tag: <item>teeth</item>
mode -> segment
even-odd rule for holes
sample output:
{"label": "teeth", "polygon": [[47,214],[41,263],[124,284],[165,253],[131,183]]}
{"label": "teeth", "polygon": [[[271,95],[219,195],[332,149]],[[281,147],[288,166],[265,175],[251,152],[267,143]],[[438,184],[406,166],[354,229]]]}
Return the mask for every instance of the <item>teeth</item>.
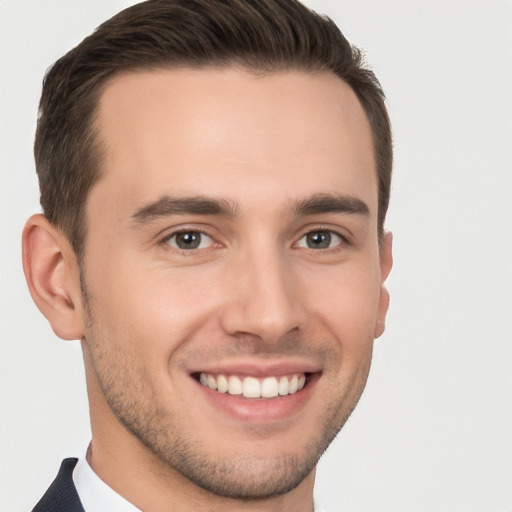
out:
{"label": "teeth", "polygon": [[248,398],[257,398],[261,396],[261,388],[260,383],[257,378],[250,377],[246,377],[243,381],[243,395]]}
{"label": "teeth", "polygon": [[264,379],[261,385],[261,396],[267,398],[278,396],[278,380],[274,377],[269,377]]}
{"label": "teeth", "polygon": [[238,377],[234,376],[230,376],[228,382],[228,393],[231,395],[237,395],[242,394],[243,391],[242,382]]}
{"label": "teeth", "polygon": [[282,377],[279,381],[278,391],[279,395],[285,395],[289,394],[289,382],[287,377]]}
{"label": "teeth", "polygon": [[292,394],[296,392],[298,388],[298,377],[295,375],[294,375],[291,380],[289,386],[289,393]]}
{"label": "teeth", "polygon": [[224,375],[219,375],[217,379],[218,392],[225,393],[228,391],[228,381]]}
{"label": "teeth", "polygon": [[200,383],[204,386],[222,393],[227,393],[231,395],[242,395],[247,398],[272,398],[280,395],[282,396],[295,393],[303,389],[306,382],[306,378],[305,374],[295,374],[287,376],[277,377],[268,377],[261,379],[249,376],[242,379],[234,375],[229,376],[201,373],[199,379]]}
{"label": "teeth", "polygon": [[214,389],[214,390],[218,388],[216,379],[211,375],[207,375],[207,384],[209,388]]}

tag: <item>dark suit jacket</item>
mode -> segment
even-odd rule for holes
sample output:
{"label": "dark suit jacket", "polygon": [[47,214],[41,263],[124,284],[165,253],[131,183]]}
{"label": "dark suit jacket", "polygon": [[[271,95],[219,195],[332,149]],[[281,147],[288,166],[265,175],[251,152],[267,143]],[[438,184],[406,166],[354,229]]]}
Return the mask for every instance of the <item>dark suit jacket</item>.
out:
{"label": "dark suit jacket", "polygon": [[78,459],[74,458],[68,458],[63,461],[57,476],[47,491],[33,509],[32,512],[85,512],[80,500],[72,479],[72,473]]}

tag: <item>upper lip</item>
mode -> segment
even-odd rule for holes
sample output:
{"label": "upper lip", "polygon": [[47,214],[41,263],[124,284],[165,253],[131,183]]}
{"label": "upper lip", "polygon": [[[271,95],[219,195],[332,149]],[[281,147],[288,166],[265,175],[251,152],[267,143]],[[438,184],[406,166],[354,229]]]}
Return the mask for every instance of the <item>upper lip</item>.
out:
{"label": "upper lip", "polygon": [[201,373],[222,374],[248,376],[261,378],[273,376],[282,376],[292,374],[309,374],[321,371],[320,366],[309,362],[288,359],[276,362],[262,361],[235,360],[227,362],[205,364],[204,366],[199,366],[190,370],[191,374]]}

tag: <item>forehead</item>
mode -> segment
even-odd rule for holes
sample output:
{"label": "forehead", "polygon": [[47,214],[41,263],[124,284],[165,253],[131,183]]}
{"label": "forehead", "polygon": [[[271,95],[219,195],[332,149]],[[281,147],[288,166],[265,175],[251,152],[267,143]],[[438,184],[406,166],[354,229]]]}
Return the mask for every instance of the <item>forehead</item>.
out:
{"label": "forehead", "polygon": [[213,195],[248,202],[267,197],[300,199],[304,195],[335,192],[364,195],[372,210],[377,186],[371,131],[363,110],[353,90],[333,74],[291,71],[260,75],[236,68],[221,69],[165,69],[121,74],[108,83],[100,100],[98,119],[99,136],[104,150],[102,177],[93,189],[110,189],[131,208],[137,207],[137,202],[148,202],[166,194],[177,195]]}

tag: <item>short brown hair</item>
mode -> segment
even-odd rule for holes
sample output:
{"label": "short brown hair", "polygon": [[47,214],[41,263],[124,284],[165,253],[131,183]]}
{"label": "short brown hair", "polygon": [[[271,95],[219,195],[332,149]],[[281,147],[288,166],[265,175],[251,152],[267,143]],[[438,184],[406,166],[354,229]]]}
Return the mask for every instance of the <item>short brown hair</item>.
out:
{"label": "short brown hair", "polygon": [[77,46],[57,61],[48,71],[44,80],[35,143],[35,155],[43,212],[69,239],[78,257],[82,255],[86,226],[84,209],[89,189],[100,176],[101,152],[94,122],[99,99],[106,83],[112,76],[123,71],[172,67],[196,67],[238,65],[257,72],[276,72],[281,70],[332,71],[354,90],[368,118],[372,130],[379,185],[378,229],[381,236],[389,200],[392,164],[392,146],[391,129],[381,86],[372,71],[365,67],[360,51],[349,43],[331,19],[313,12],[295,0],[149,0],[122,11],[101,25]]}

